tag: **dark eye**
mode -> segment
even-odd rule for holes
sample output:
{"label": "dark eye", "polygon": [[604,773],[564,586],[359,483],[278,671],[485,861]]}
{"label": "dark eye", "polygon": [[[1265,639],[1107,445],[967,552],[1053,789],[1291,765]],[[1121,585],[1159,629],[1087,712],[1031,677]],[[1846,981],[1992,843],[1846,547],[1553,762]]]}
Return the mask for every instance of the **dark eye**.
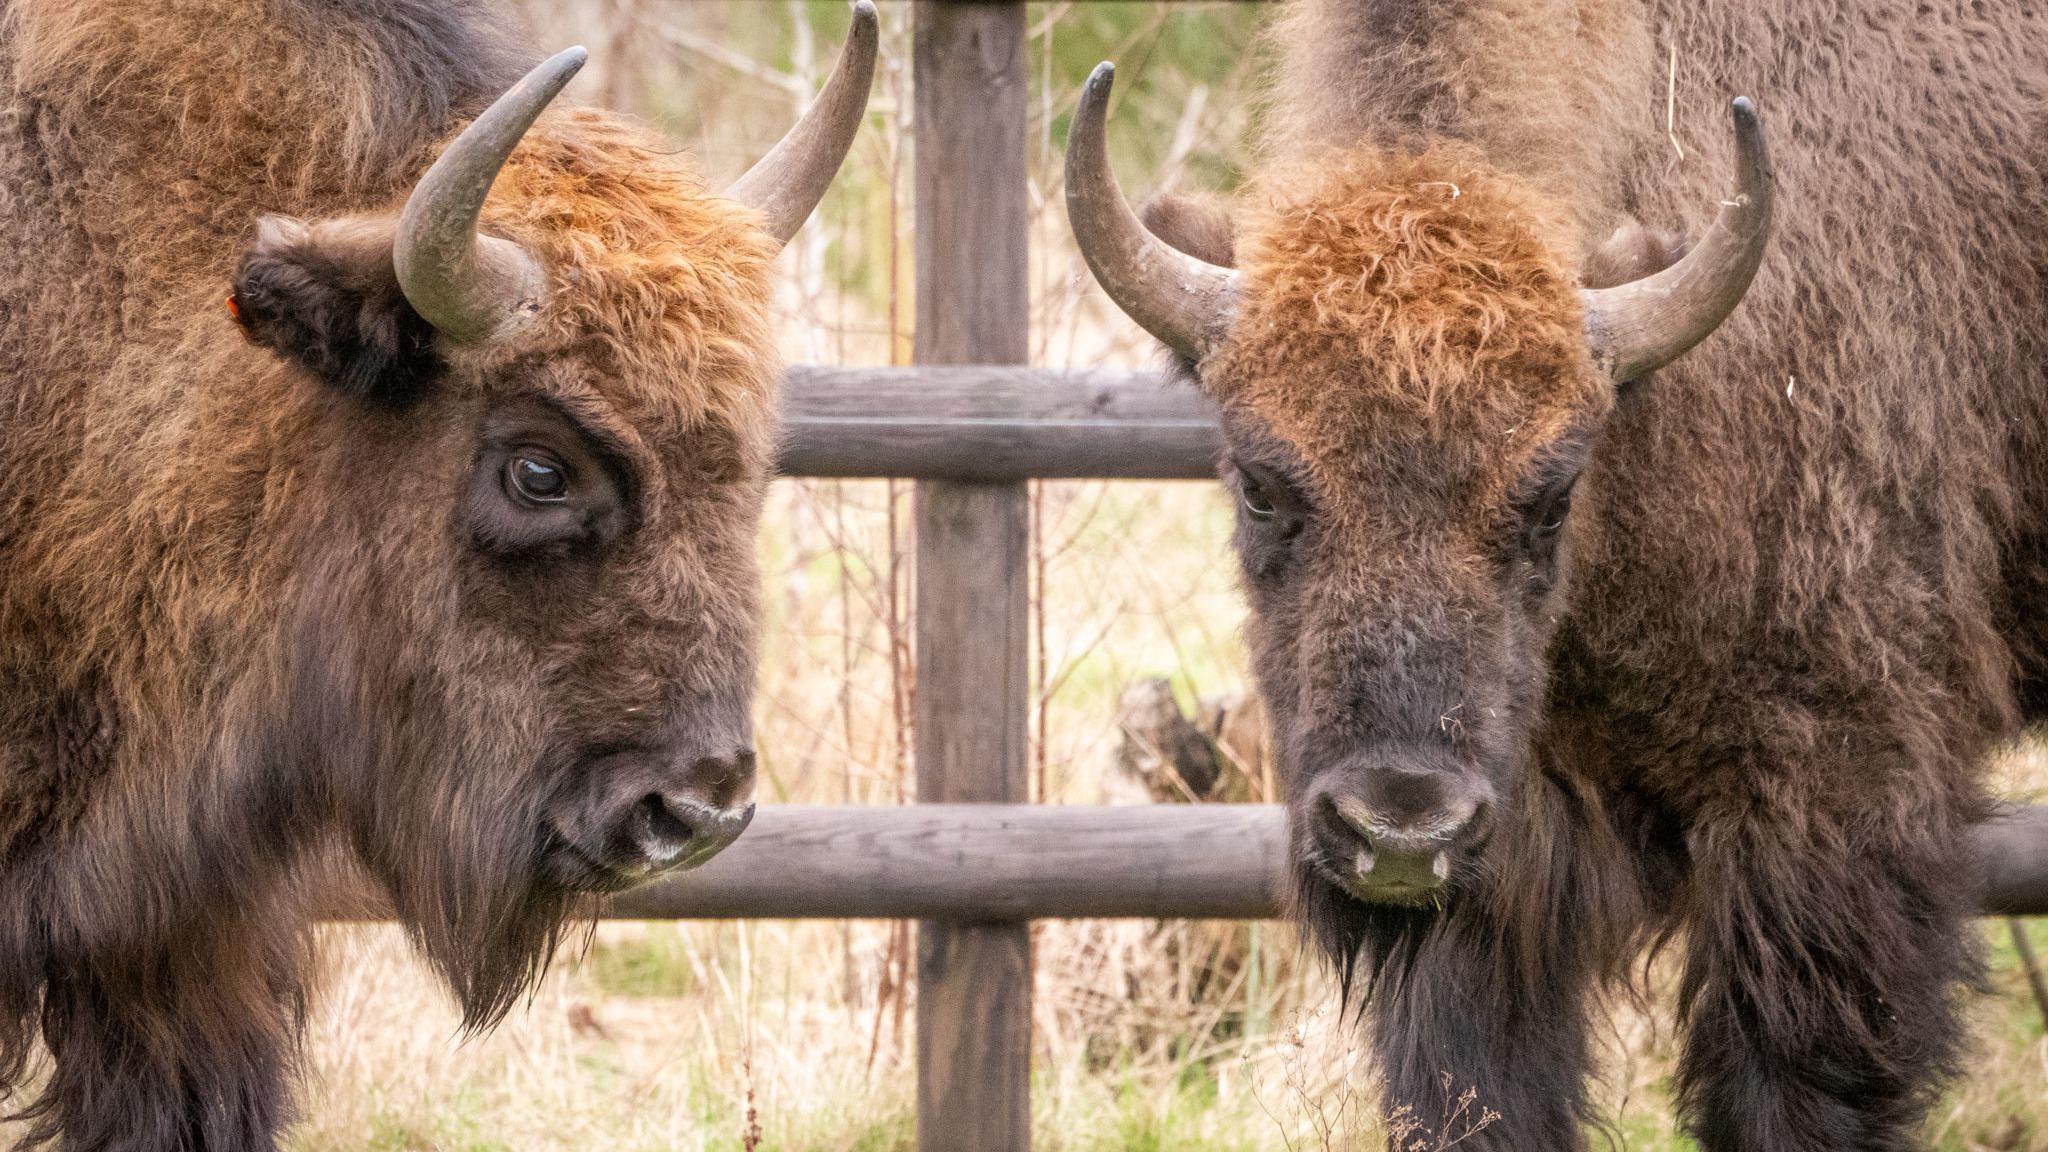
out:
{"label": "dark eye", "polygon": [[514,454],[507,462],[505,474],[508,493],[526,501],[541,504],[558,503],[566,498],[570,486],[566,467],[552,455],[538,450],[524,450]]}
{"label": "dark eye", "polygon": [[1572,499],[1572,485],[1567,485],[1544,503],[1537,516],[1535,528],[1538,533],[1553,533],[1561,529],[1570,511]]}
{"label": "dark eye", "polygon": [[1552,484],[1524,513],[1523,543],[1524,555],[1541,570],[1547,570],[1553,560],[1561,533],[1569,514],[1576,480],[1575,476],[1562,482]]}
{"label": "dark eye", "polygon": [[1263,486],[1249,476],[1245,476],[1241,481],[1240,490],[1240,498],[1245,511],[1251,518],[1262,521],[1271,519],[1276,514],[1276,508]]}

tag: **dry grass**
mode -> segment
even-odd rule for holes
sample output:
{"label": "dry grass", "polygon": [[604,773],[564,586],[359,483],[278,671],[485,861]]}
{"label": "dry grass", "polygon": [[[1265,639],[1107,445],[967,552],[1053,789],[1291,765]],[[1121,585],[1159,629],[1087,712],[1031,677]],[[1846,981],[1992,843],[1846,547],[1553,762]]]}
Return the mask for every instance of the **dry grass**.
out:
{"label": "dry grass", "polygon": [[[765,922],[749,924],[604,924],[496,1034],[462,1043],[447,999],[388,926],[326,931],[324,989],[308,1042],[304,1116],[289,1143],[296,1150],[774,1149],[889,1150],[913,1148],[912,937],[905,925]],[[1378,1145],[1383,1128],[1352,1031],[1334,1012],[1330,983],[1285,926],[1070,922],[1036,928],[1035,1147],[1050,1150],[1313,1150]],[[1244,685],[1225,505],[1209,484],[1054,483],[1035,487],[1034,795],[1052,803],[1130,799],[1111,774],[1116,695],[1136,677],[1169,674],[1186,699]],[[909,486],[877,481],[779,483],[762,538],[770,617],[758,719],[765,802],[892,803],[910,798]],[[1124,65],[1114,124],[1119,167],[1134,190],[1179,178],[1217,188],[1236,170],[1260,58],[1246,48],[1259,16],[1252,6],[1033,4],[1034,356],[1042,365],[1143,364],[1152,354],[1087,281],[1060,213],[1058,145],[1079,81],[1098,58]],[[835,52],[846,19],[837,0],[690,4],[678,0],[527,0],[548,44],[588,42],[594,53],[580,96],[637,111],[659,122],[715,176],[737,174],[781,129]],[[909,5],[884,4],[883,73],[868,131],[819,216],[784,257],[787,354],[792,361],[882,364],[907,360],[910,330]],[[1995,994],[1976,1002],[1980,1052],[1929,1133],[1939,1148],[2048,1152],[2048,1046],[1993,924]],[[1604,1097],[1628,1148],[1679,1150],[1665,1092],[1674,1046],[1668,1018],[1624,1013],[1616,1018]],[[2008,790],[2048,796],[2048,765],[2037,755],[2008,769]],[[1467,1121],[1483,1119],[1483,1085]]]}
{"label": "dry grass", "polygon": [[[566,958],[525,1010],[489,1038],[458,1044],[455,1013],[391,928],[333,929],[325,945],[332,972],[311,1041],[307,1115],[291,1143],[302,1152],[364,1148],[480,1152],[487,1149],[911,1149],[914,1096],[907,1015],[884,989],[891,947],[890,925],[776,923],[737,925],[606,924],[579,963]],[[1288,1152],[1377,1146],[1385,1125],[1368,1085],[1355,1036],[1336,1015],[1328,982],[1310,965],[1256,987],[1251,976],[1201,998],[1189,994],[1186,944],[1195,927],[1085,922],[1040,927],[1034,1097],[1037,1148],[1067,1150],[1191,1148]],[[2048,1047],[1997,925],[1992,925],[1995,993],[1973,1002],[1978,1044],[1969,1070],[1930,1123],[1930,1141],[1940,1150],[2048,1150]],[[1623,1012],[1613,1019],[1602,1101],[1625,1147],[1655,1152],[1692,1147],[1675,1131],[1666,1090],[1675,1050],[1672,1024],[1662,1009],[1647,1017]],[[1241,926],[1234,933],[1262,935],[1250,953],[1285,971],[1296,954],[1283,925]],[[1483,1085],[1467,1110],[1468,1128],[1484,1122]],[[2035,940],[2048,946],[2048,925],[2035,924]]]}

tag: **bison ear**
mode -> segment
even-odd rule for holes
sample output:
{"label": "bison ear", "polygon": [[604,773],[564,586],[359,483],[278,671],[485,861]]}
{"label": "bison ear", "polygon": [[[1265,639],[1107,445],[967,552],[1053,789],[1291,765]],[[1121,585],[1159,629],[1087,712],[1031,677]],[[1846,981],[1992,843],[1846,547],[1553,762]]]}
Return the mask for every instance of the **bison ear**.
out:
{"label": "bison ear", "polygon": [[1139,214],[1146,227],[1157,237],[1179,251],[1219,267],[1234,267],[1235,224],[1228,207],[1219,199],[1211,196],[1166,192],[1153,197],[1141,207]]}
{"label": "bison ear", "polygon": [[259,222],[255,240],[245,252],[234,277],[230,308],[251,340],[300,365],[346,393],[384,403],[402,404],[422,394],[443,367],[434,345],[434,329],[408,303],[396,277],[391,256],[395,223],[388,220],[345,220],[310,223],[268,215]]}
{"label": "bison ear", "polygon": [[1650,228],[1631,220],[1617,228],[1587,259],[1581,270],[1580,287],[1591,289],[1611,288],[1647,277],[1675,264],[1685,255],[1690,245],[1682,236],[1666,230]]}

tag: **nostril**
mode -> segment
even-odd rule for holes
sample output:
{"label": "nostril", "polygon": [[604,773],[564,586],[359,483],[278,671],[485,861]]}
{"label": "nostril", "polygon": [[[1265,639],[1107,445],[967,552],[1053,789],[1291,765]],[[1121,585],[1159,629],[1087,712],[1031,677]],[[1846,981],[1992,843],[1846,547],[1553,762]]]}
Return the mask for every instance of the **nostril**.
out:
{"label": "nostril", "polygon": [[751,822],[755,810],[752,804],[719,808],[705,805],[696,794],[650,793],[637,802],[632,834],[642,856],[655,867],[664,868],[706,860],[734,842]]}
{"label": "nostril", "polygon": [[1326,796],[1324,804],[1330,823],[1343,834],[1369,843],[1383,822],[1370,806],[1358,798],[1347,795],[1337,795],[1333,797]]}
{"label": "nostril", "polygon": [[1357,802],[1347,797],[1335,797],[1324,795],[1316,808],[1317,831],[1328,846],[1347,854],[1360,850],[1370,852],[1373,840],[1366,813],[1358,810]]}
{"label": "nostril", "polygon": [[664,860],[679,854],[697,834],[698,829],[690,817],[687,808],[679,812],[662,795],[650,793],[639,802],[645,834],[643,846],[650,856]]}

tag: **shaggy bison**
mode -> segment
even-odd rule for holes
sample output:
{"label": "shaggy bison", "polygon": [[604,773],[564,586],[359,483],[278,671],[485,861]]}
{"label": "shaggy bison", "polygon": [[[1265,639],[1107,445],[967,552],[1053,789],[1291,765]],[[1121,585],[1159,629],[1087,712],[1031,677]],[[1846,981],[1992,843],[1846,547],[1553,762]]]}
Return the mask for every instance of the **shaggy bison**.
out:
{"label": "shaggy bison", "polygon": [[31,1140],[79,1150],[268,1149],[279,1127],[301,1006],[307,923],[324,861],[354,857],[458,994],[471,1027],[489,1026],[531,980],[581,897],[705,859],[737,836],[751,813],[750,706],[758,619],[753,535],[771,461],[778,373],[770,322],[770,263],[828,186],[862,118],[878,33],[864,1],[841,63],[813,111],[724,196],[711,193],[651,134],[605,111],[545,110],[584,59],[575,49],[525,71],[538,55],[482,0],[9,0],[0,6],[0,462],[0,867],[0,1092],[36,1076]]}
{"label": "shaggy bison", "polygon": [[[1068,210],[1096,278],[1222,407],[1256,668],[1288,787],[1301,916],[1344,974],[1373,983],[1366,1005],[1392,1106],[1472,1148],[1582,1148],[1591,1004],[1654,940],[1683,957],[1680,1106],[1708,1150],[1907,1149],[1958,1046],[1957,996],[1974,972],[1968,830],[1987,810],[1978,768],[1987,749],[2048,709],[2048,389],[2043,384],[2048,8],[1996,0],[1978,3],[1310,0],[1283,17],[1277,114],[1252,197],[1234,219],[1202,201],[1170,198],[1135,217],[1113,185],[1102,141],[1109,70],[1091,79],[1068,145]],[[1442,1130],[1465,1091],[1500,1117],[1481,1131]],[[1718,131],[1737,92],[1734,149]]]}

